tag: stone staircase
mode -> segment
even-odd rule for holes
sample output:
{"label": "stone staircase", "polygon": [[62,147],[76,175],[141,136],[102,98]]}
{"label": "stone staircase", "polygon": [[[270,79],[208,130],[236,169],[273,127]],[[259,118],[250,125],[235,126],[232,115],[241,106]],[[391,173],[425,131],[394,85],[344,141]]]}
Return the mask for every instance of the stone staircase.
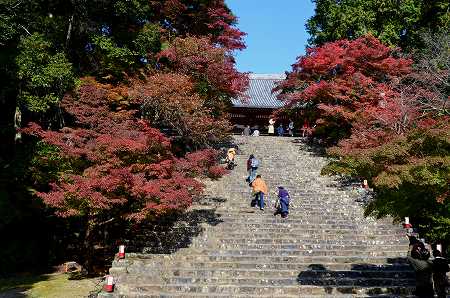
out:
{"label": "stone staircase", "polygon": [[[320,170],[326,163],[326,159],[317,155],[299,140],[292,138],[264,137],[240,137],[234,137],[241,152],[237,157],[237,167],[227,176],[216,182],[207,181],[206,196],[189,211],[209,215],[204,217],[197,217],[196,230],[188,244],[170,254],[129,253],[125,260],[115,261],[109,272],[118,280],[114,294],[100,293],[100,297],[314,297],[322,296],[339,297],[411,297],[414,283],[414,274],[404,258],[407,251],[407,240],[401,227],[390,223],[390,219],[378,220],[364,218],[361,205],[355,201],[361,195],[354,191],[344,188],[332,177],[320,176]],[[262,162],[258,172],[266,181],[271,191],[264,211],[250,207],[251,190],[245,182],[247,156],[253,152]],[[276,195],[276,188],[281,184],[291,193],[292,202],[289,218],[273,217],[273,206]],[[191,223],[185,222],[183,232],[190,228]]]}

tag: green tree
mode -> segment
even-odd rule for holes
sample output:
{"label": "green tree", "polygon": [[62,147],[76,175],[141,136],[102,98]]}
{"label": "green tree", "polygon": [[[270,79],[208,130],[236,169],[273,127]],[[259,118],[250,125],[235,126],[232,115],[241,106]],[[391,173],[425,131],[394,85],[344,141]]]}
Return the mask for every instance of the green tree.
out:
{"label": "green tree", "polygon": [[17,78],[19,81],[19,95],[18,93],[19,102],[32,112],[46,112],[50,107],[59,102],[65,92],[73,86],[74,82],[74,77],[71,65],[62,51],[55,54],[51,54],[51,43],[45,40],[43,36],[39,34],[32,34],[34,35],[22,38],[18,46],[19,53],[16,58]]}
{"label": "green tree", "polygon": [[352,39],[370,33],[378,38],[384,43],[391,46],[400,46],[410,48],[416,46],[419,42],[419,35],[426,28],[435,29],[441,27],[449,26],[450,14],[450,3],[445,1],[401,0],[344,0],[340,1],[332,0],[313,0],[316,5],[315,15],[308,20],[306,27],[311,36],[309,43],[313,45],[320,45],[326,42],[342,39]]}
{"label": "green tree", "polygon": [[449,196],[450,190],[448,182],[450,178],[450,138],[448,118],[444,118],[438,125],[431,127],[424,127],[411,130],[405,134],[374,148],[348,151],[336,148],[329,151],[338,158],[322,170],[322,174],[340,174],[367,179],[376,192],[375,198],[366,207],[365,214],[374,216],[378,218],[390,216],[400,222],[406,215],[412,218],[415,225],[421,227],[421,233],[431,241],[450,243],[450,201]]}

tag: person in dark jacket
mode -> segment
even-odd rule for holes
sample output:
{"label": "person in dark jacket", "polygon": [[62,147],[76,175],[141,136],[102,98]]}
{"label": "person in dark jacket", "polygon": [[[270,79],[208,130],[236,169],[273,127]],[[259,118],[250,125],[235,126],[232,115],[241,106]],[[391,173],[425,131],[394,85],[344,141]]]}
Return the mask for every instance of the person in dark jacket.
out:
{"label": "person in dark jacket", "polygon": [[432,263],[434,288],[438,298],[443,298],[447,297],[446,294],[446,289],[448,285],[448,282],[446,273],[450,271],[448,260],[444,258],[439,250],[435,249],[433,252],[434,259]]}
{"label": "person in dark jacket", "polygon": [[416,289],[414,294],[418,297],[423,298],[433,298],[434,294],[432,280],[432,264],[429,260],[430,254],[423,243],[419,241],[414,236],[408,236],[410,241],[409,249],[407,259],[413,268],[416,274]]}
{"label": "person in dark jacket", "polygon": [[274,214],[274,216],[281,214],[282,219],[283,218],[287,218],[288,217],[289,209],[290,197],[288,192],[284,187],[280,186],[278,188],[279,191],[278,196],[278,206],[276,206],[276,210]]}
{"label": "person in dark jacket", "polygon": [[284,129],[282,124],[280,124],[277,129],[277,132],[278,136],[283,136],[284,134]]}
{"label": "person in dark jacket", "polygon": [[247,162],[247,166],[248,176],[246,180],[250,185],[251,187],[251,183],[255,180],[257,174],[257,170],[259,166],[259,160],[252,154],[251,154],[248,159]]}

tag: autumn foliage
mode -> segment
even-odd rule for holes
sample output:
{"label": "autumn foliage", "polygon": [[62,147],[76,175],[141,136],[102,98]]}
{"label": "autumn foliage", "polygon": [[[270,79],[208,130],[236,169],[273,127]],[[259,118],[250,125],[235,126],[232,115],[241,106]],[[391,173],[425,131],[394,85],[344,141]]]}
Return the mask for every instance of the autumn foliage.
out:
{"label": "autumn foliage", "polygon": [[289,107],[299,106],[305,106],[307,120],[315,126],[314,130],[316,134],[322,136],[328,142],[332,143],[349,136],[352,125],[357,119],[361,118],[361,113],[376,106],[383,101],[389,101],[396,96],[389,85],[399,77],[410,72],[412,60],[403,58],[396,58],[392,49],[382,44],[372,36],[368,35],[352,41],[344,40],[328,43],[320,47],[308,49],[307,54],[299,58],[287,78],[278,88],[283,91],[280,98],[286,101]]}
{"label": "autumn foliage", "polygon": [[338,174],[367,180],[376,193],[375,198],[366,207],[366,214],[381,217],[389,215],[400,221],[405,215],[413,218],[415,223],[422,228],[421,232],[432,241],[443,241],[450,244],[449,182],[450,178],[450,116],[448,108],[450,69],[448,63],[449,38],[444,36],[425,37],[428,51],[405,59],[399,50],[387,47],[368,34],[353,41],[343,40],[327,43],[322,46],[309,49],[305,57],[300,57],[285,81],[278,88],[282,91],[281,98],[286,100],[290,109],[298,109],[303,118],[313,122],[312,137],[328,145],[335,145],[327,150],[335,159],[323,169],[323,174]]}
{"label": "autumn foliage", "polygon": [[248,83],[248,78],[245,74],[237,72],[235,68],[234,59],[227,50],[228,49],[215,46],[209,39],[204,37],[200,38],[190,37],[185,38],[176,38],[171,44],[169,48],[163,51],[159,55],[160,59],[165,59],[161,62],[167,61],[168,67],[184,74],[189,75],[196,79],[199,84],[208,82],[210,90],[210,92],[219,92],[228,96],[235,97],[242,94]]}
{"label": "autumn foliage", "polygon": [[220,141],[224,141],[228,136],[229,124],[226,119],[213,117],[209,108],[205,106],[205,100],[195,91],[193,79],[185,75],[172,73],[167,74],[158,74],[148,77],[144,80],[139,80],[130,91],[133,102],[142,106],[143,116],[150,121],[151,124],[156,127],[160,126],[172,129],[177,135],[182,137],[185,143],[196,147],[200,147],[209,144],[214,144]]}
{"label": "autumn foliage", "polygon": [[52,182],[48,190],[36,192],[36,195],[60,217],[81,217],[86,226],[84,239],[86,251],[91,250],[94,230],[105,222],[121,220],[136,222],[157,218],[164,215],[182,212],[191,205],[193,198],[201,192],[203,186],[195,177],[210,176],[211,171],[217,177],[226,172],[217,173],[217,152],[213,150],[199,151],[189,154],[184,158],[176,158],[171,152],[170,140],[158,130],[153,128],[144,120],[139,120],[134,116],[136,112],[132,110],[120,111],[115,110],[112,99],[120,90],[111,86],[98,83],[94,80],[88,78],[83,81],[77,92],[65,97],[62,104],[73,119],[73,126],[54,131],[44,130],[37,124],[31,124],[24,132],[37,136],[47,144],[57,147],[61,156],[71,165],[70,169],[59,173],[58,179]]}
{"label": "autumn foliage", "polygon": [[248,78],[247,74],[238,72],[235,67],[235,62],[231,52],[227,48],[219,47],[211,40],[205,37],[187,37],[185,38],[177,38],[173,40],[168,48],[164,50],[158,55],[160,63],[164,70],[174,71],[191,77],[194,89],[199,94],[203,101],[205,107],[209,108],[211,114],[218,119],[224,120],[225,112],[231,104],[230,98],[241,96],[248,85]]}
{"label": "autumn foliage", "polygon": [[[15,268],[19,258],[23,264],[31,263],[16,252],[15,247],[39,248],[44,254],[53,255],[55,250],[62,251],[62,261],[69,257],[84,263],[89,272],[93,273],[94,247],[103,250],[101,260],[115,249],[116,241],[124,235],[127,228],[173,220],[190,206],[193,200],[202,190],[201,178],[218,178],[227,173],[218,163],[216,147],[229,139],[230,125],[227,118],[227,110],[233,97],[240,95],[248,83],[247,75],[237,71],[233,57],[234,51],[244,49],[243,34],[236,26],[236,18],[223,0],[204,1],[200,0],[104,0],[100,6],[91,1],[53,1],[51,6],[41,1],[31,0],[0,4],[11,16],[0,20],[2,52],[5,63],[1,73],[7,85],[0,97],[7,106],[2,112],[4,142],[0,144],[0,161],[2,169],[8,169],[0,178],[1,187],[7,195],[0,197],[0,206],[15,206],[0,209],[1,217],[9,216],[9,208],[14,208],[19,216],[11,215],[6,221],[10,226],[0,225],[0,234],[4,235],[21,223],[24,230],[39,217],[43,225],[52,225],[51,229],[35,228],[53,240],[47,243],[36,235],[35,246],[29,244],[28,236],[6,238],[9,259],[0,262],[1,268]],[[33,215],[24,220],[21,213],[28,213]]]}
{"label": "autumn foliage", "polygon": [[241,50],[245,48],[243,38],[245,34],[234,26],[237,20],[223,0],[204,1],[194,0],[151,0],[149,4],[152,11],[156,18],[167,24],[167,32],[174,31],[181,36],[206,36],[210,37],[212,42],[228,50]]}

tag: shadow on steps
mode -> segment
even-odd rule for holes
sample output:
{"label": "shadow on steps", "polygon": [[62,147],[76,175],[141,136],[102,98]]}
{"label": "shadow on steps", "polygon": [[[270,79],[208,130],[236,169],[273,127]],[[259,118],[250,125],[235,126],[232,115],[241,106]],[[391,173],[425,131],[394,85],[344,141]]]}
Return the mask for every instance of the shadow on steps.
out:
{"label": "shadow on steps", "polygon": [[[203,225],[215,226],[223,222],[220,214],[217,214],[215,209],[194,209],[175,217],[170,218],[164,218],[164,220],[141,226],[140,226],[128,235],[127,250],[130,252],[154,254],[170,254],[175,252],[180,249],[189,247],[193,239],[204,231]],[[205,203],[201,205],[209,205]]]}
{"label": "shadow on steps", "polygon": [[323,291],[328,294],[336,293],[349,294],[361,294],[361,292],[368,296],[376,296],[384,294],[393,295],[410,295],[415,285],[414,273],[404,258],[387,258],[387,264],[382,265],[378,264],[359,263],[351,265],[351,270],[335,271],[329,270],[322,264],[312,264],[308,266],[308,270],[303,271],[298,274],[297,281],[300,285],[323,287]]}
{"label": "shadow on steps", "polygon": [[291,141],[295,145],[300,147],[306,151],[311,153],[311,155],[315,156],[322,157],[326,156],[326,149],[323,145],[317,144],[313,142],[303,138],[296,138]]}

